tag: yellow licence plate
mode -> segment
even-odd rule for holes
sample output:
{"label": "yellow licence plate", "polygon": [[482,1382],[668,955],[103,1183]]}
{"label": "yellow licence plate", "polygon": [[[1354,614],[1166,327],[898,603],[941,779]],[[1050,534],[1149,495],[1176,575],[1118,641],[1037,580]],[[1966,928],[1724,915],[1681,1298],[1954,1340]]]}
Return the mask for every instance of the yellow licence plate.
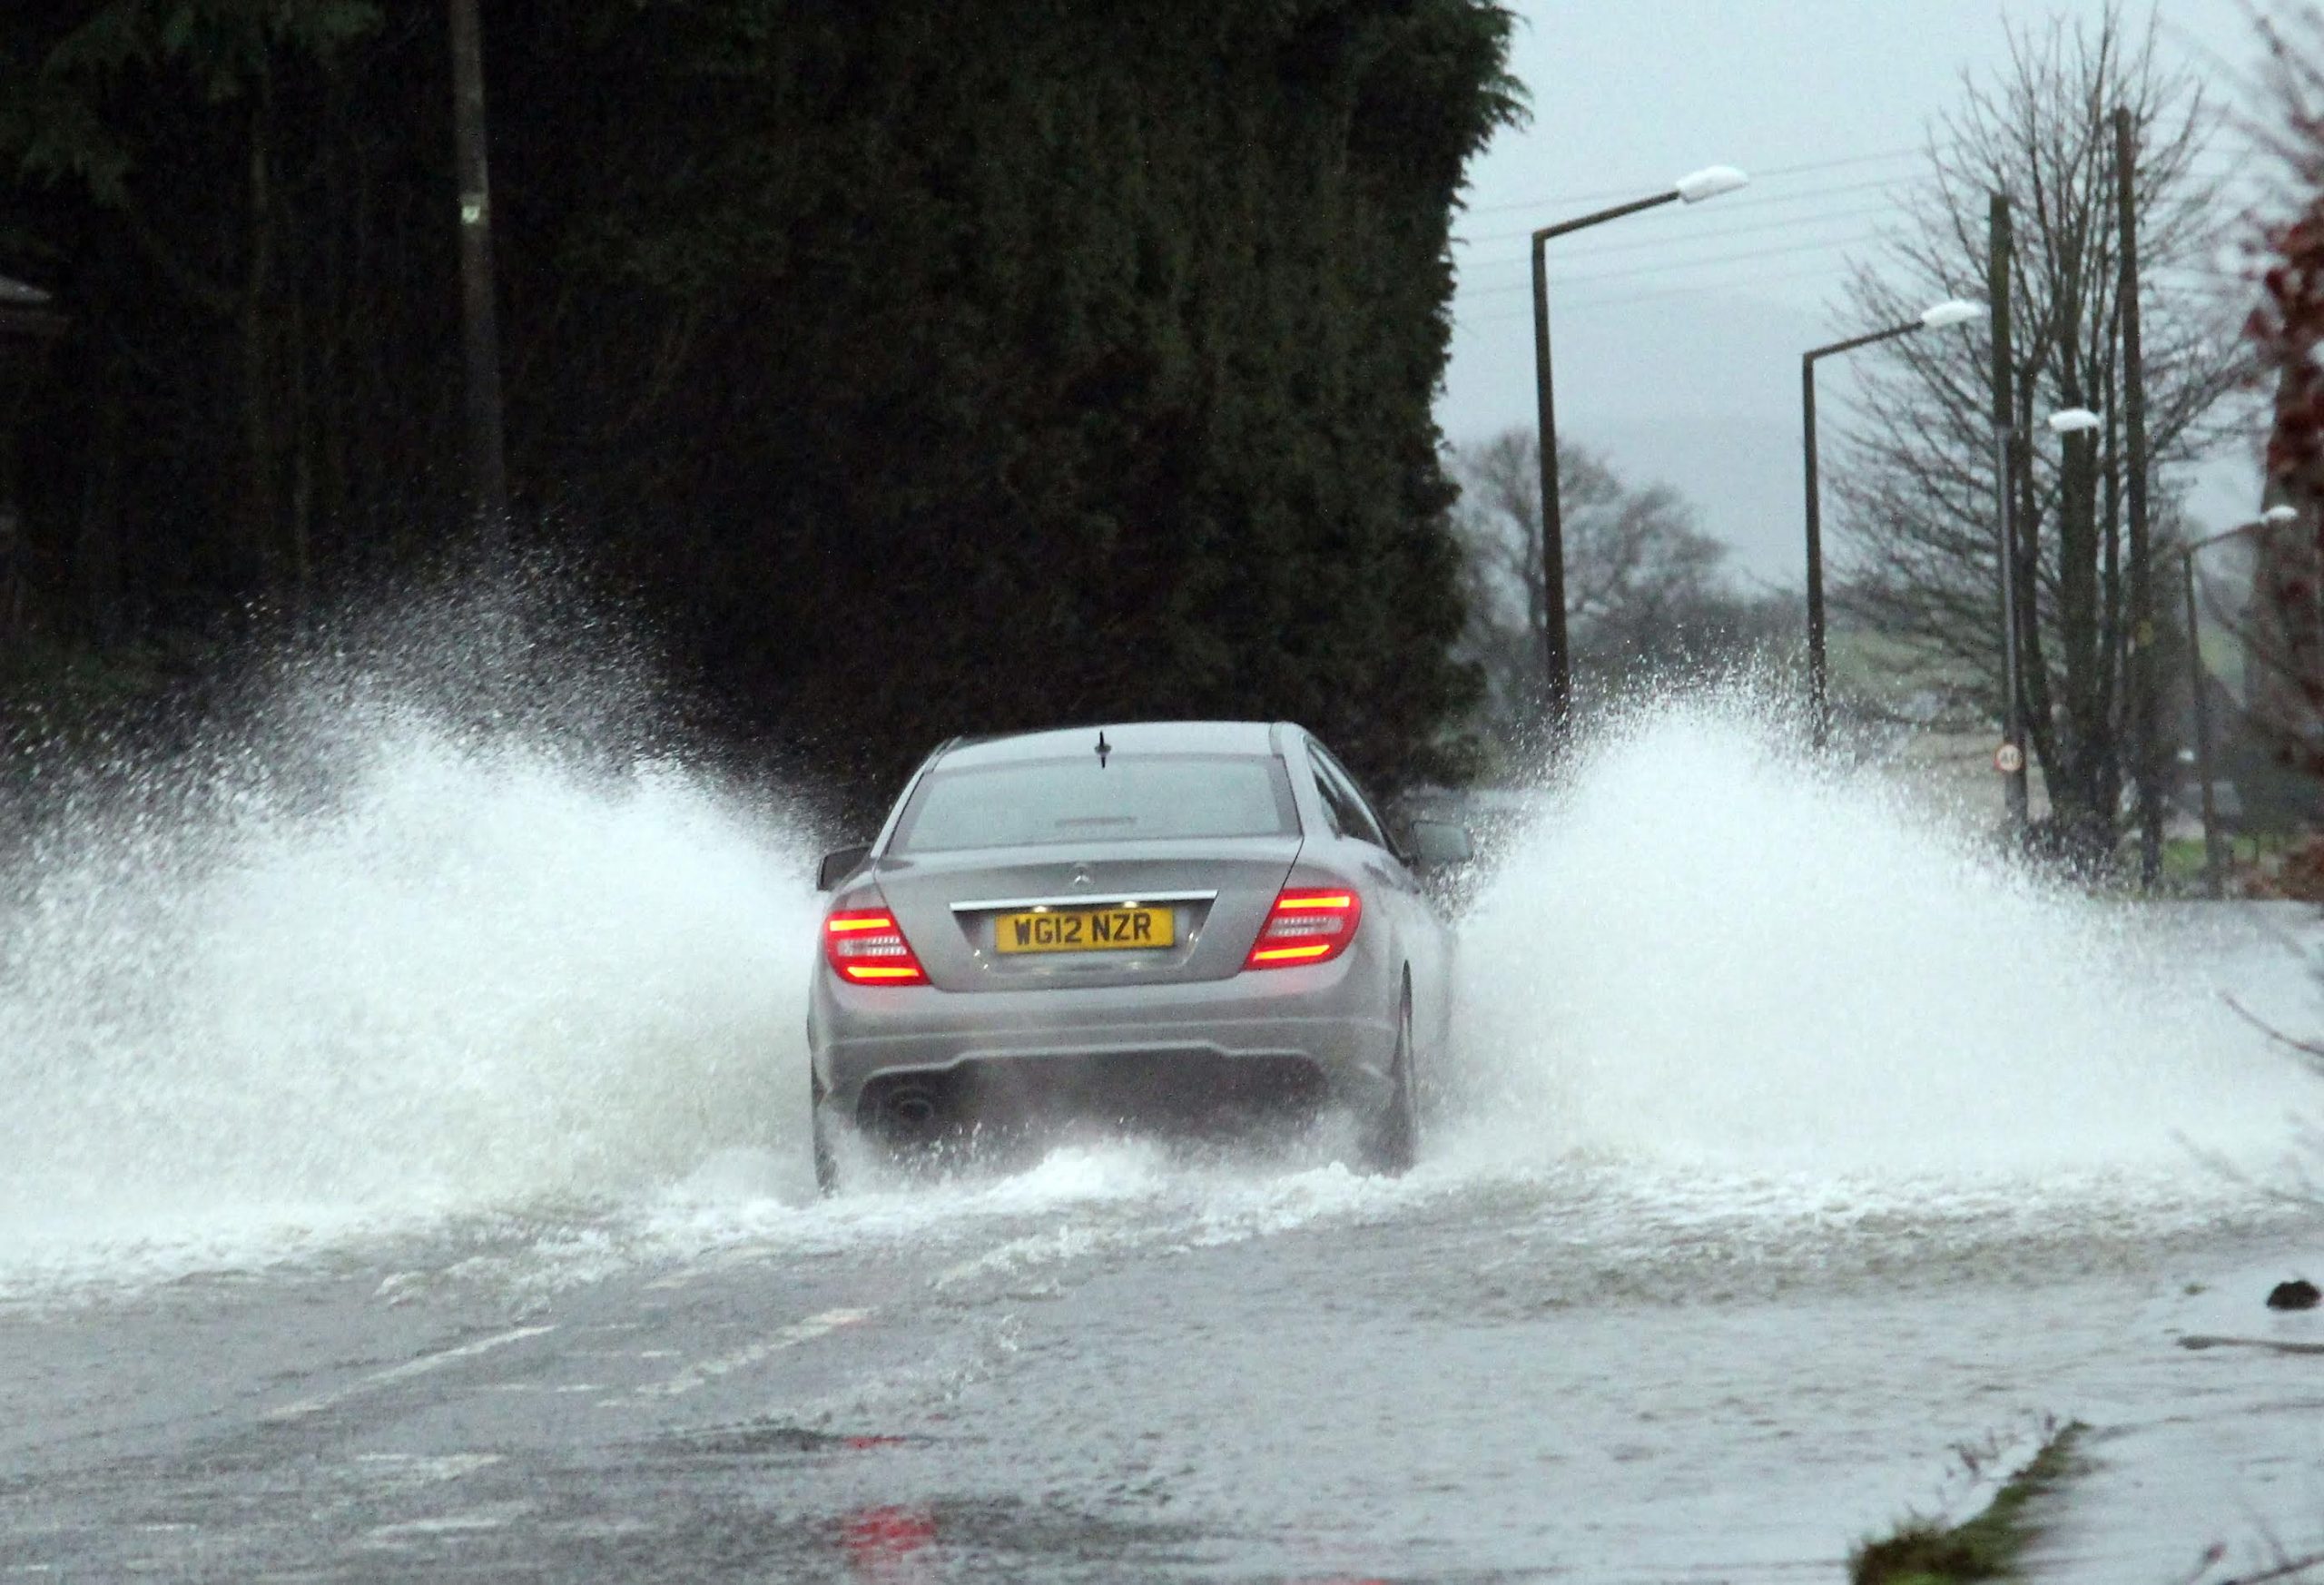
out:
{"label": "yellow licence plate", "polygon": [[1010,913],[1000,916],[995,922],[995,948],[1002,954],[1165,949],[1174,945],[1174,911],[1167,906]]}

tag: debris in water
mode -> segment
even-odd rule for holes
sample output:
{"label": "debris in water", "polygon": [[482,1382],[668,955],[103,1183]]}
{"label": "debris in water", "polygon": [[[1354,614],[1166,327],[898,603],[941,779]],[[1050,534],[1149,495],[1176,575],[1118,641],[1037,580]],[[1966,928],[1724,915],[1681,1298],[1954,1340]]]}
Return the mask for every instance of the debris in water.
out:
{"label": "debris in water", "polygon": [[2314,1309],[2324,1300],[2324,1295],[2315,1284],[2303,1278],[2296,1278],[2277,1285],[2265,1301],[2270,1309],[2288,1311]]}

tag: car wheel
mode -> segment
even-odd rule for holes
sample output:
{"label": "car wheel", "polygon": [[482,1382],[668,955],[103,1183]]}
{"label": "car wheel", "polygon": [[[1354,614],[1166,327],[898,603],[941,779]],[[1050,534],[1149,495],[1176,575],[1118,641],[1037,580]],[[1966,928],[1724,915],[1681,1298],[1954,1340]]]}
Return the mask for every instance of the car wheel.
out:
{"label": "car wheel", "polygon": [[837,1159],[830,1134],[832,1125],[826,1118],[820,1085],[812,1087],[810,1110],[812,1155],[816,1185],[820,1194],[827,1197],[836,1193],[839,1187],[839,1172]]}
{"label": "car wheel", "polygon": [[1413,1166],[1417,1154],[1419,1128],[1412,1031],[1413,1018],[1408,991],[1401,1006],[1398,1039],[1391,1068],[1391,1097],[1367,1132],[1363,1153],[1364,1163],[1370,1171],[1384,1176],[1401,1176]]}

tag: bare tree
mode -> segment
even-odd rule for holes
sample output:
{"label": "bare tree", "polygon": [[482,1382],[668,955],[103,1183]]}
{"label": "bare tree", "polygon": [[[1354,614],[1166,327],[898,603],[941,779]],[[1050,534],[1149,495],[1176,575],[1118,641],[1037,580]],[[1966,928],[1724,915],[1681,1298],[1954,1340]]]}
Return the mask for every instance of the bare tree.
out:
{"label": "bare tree", "polygon": [[[1753,653],[1772,635],[1769,604],[1738,589],[1728,576],[1727,546],[1699,530],[1689,504],[1667,485],[1630,487],[1602,458],[1570,442],[1561,442],[1559,471],[1565,543],[1569,626],[1575,670],[1587,686],[1601,693],[1654,685],[1674,673],[1732,662]],[[1469,623],[1462,647],[1486,672],[1489,714],[1504,733],[1529,724],[1537,712],[1542,671],[1544,608],[1539,576],[1541,530],[1537,436],[1531,429],[1511,429],[1470,448],[1452,448],[1452,469],[1463,492],[1453,520],[1464,554]]]}
{"label": "bare tree", "polygon": [[[2022,585],[2034,591],[2034,616],[2021,635],[2028,733],[2062,829],[2091,855],[2111,851],[2129,750],[2128,628],[2124,469],[2115,411],[2122,381],[2113,109],[2127,106],[2134,123],[2148,431],[2156,469],[2191,463],[2217,438],[2221,404],[2241,373],[2228,310],[2206,281],[2221,222],[2220,193],[2196,164],[2220,119],[2191,74],[2158,60],[2153,23],[2133,34],[2114,4],[2096,21],[2011,32],[2009,64],[1992,80],[1965,79],[1962,103],[1933,130],[1926,177],[1897,231],[1856,268],[1846,299],[1852,323],[1901,323],[1934,300],[1986,296],[1989,195],[2010,199],[2014,429],[2024,438],[2016,480]],[[1979,700],[1999,715],[2002,644],[1988,333],[1902,337],[1866,366],[1859,401],[1842,427],[1836,486],[1843,508],[1838,607],[1847,618],[1904,643],[1937,674],[1974,680]],[[2158,478],[2149,570],[2158,580],[2176,532],[2175,497]],[[2065,408],[2100,409],[2107,421],[2097,438],[2061,444],[2043,420]],[[2148,635],[2160,676],[2167,635]]]}
{"label": "bare tree", "polygon": [[[1462,589],[1467,618],[1461,644],[1463,656],[1480,665],[1485,684],[1484,716],[1504,740],[1528,730],[1538,714],[1544,665],[1544,607],[1541,580],[1541,520],[1537,437],[1531,430],[1512,428],[1470,448],[1449,447],[1449,472],[1462,492],[1452,517],[1462,557]],[[1561,494],[1572,500],[1571,477],[1561,471]]]}

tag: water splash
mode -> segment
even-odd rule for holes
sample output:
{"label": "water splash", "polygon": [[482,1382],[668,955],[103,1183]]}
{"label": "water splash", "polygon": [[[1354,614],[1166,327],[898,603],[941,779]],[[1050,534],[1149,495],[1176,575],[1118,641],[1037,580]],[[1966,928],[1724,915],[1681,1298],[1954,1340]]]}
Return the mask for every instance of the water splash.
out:
{"label": "water splash", "polygon": [[1576,1155],[1726,1172],[1987,1182],[2128,1170],[2196,1175],[2190,1141],[2265,1168],[2284,1148],[2288,1114],[2319,1098],[2218,1001],[2218,971],[2272,978],[2304,1001],[2306,964],[2288,949],[2206,956],[2198,931],[2158,911],[2044,886],[1913,806],[1876,772],[1846,773],[1786,751],[1774,727],[1732,699],[1660,704],[1610,725],[1590,747],[1554,811],[1528,835],[1474,909],[1462,950],[1463,1126],[1452,1148],[1483,1166]]}
{"label": "water splash", "polygon": [[549,601],[496,628],[468,602],[420,601],[334,644],[287,656],[249,712],[170,754],[112,760],[34,815],[32,842],[6,865],[0,948],[0,1266],[74,1264],[96,1250],[174,1250],[176,1261],[234,1260],[304,1240],[548,1199],[598,1200],[681,1175],[723,1147],[797,1153],[805,1080],[799,1039],[814,903],[793,825],[656,753],[645,724],[659,714],[637,656],[601,631],[577,646]]}
{"label": "water splash", "polygon": [[0,1287],[264,1263],[344,1240],[515,1214],[550,1282],[735,1241],[808,1250],[896,1238],[947,1244],[988,1226],[1046,1250],[1059,1227],[1171,1245],[1372,1214],[1531,1178],[1567,1216],[1578,1191],[1651,1240],[1737,1218],[1912,1216],[1945,1206],[1985,1218],[2072,1180],[2084,1214],[2132,1175],[2139,1206],[2220,1188],[2187,1141],[2260,1170],[2316,1094],[2215,1000],[2221,979],[2273,975],[2279,1009],[2309,1008],[2305,964],[2267,941],[2222,944],[2152,910],[2042,887],[1914,811],[1878,782],[1787,755],[1779,729],[1735,702],[1658,704],[1600,733],[1547,818],[1520,843],[1465,926],[1451,1092],[1419,1174],[1400,1186],[1352,1178],[1336,1167],[1189,1166],[1128,1145],[1054,1157],[1018,1179],[812,1200],[803,1136],[803,999],[817,909],[796,820],[675,759],[649,670],[611,628],[535,598],[488,610],[458,598],[418,602],[281,658],[247,709],[169,753],[65,765],[0,883]]}

